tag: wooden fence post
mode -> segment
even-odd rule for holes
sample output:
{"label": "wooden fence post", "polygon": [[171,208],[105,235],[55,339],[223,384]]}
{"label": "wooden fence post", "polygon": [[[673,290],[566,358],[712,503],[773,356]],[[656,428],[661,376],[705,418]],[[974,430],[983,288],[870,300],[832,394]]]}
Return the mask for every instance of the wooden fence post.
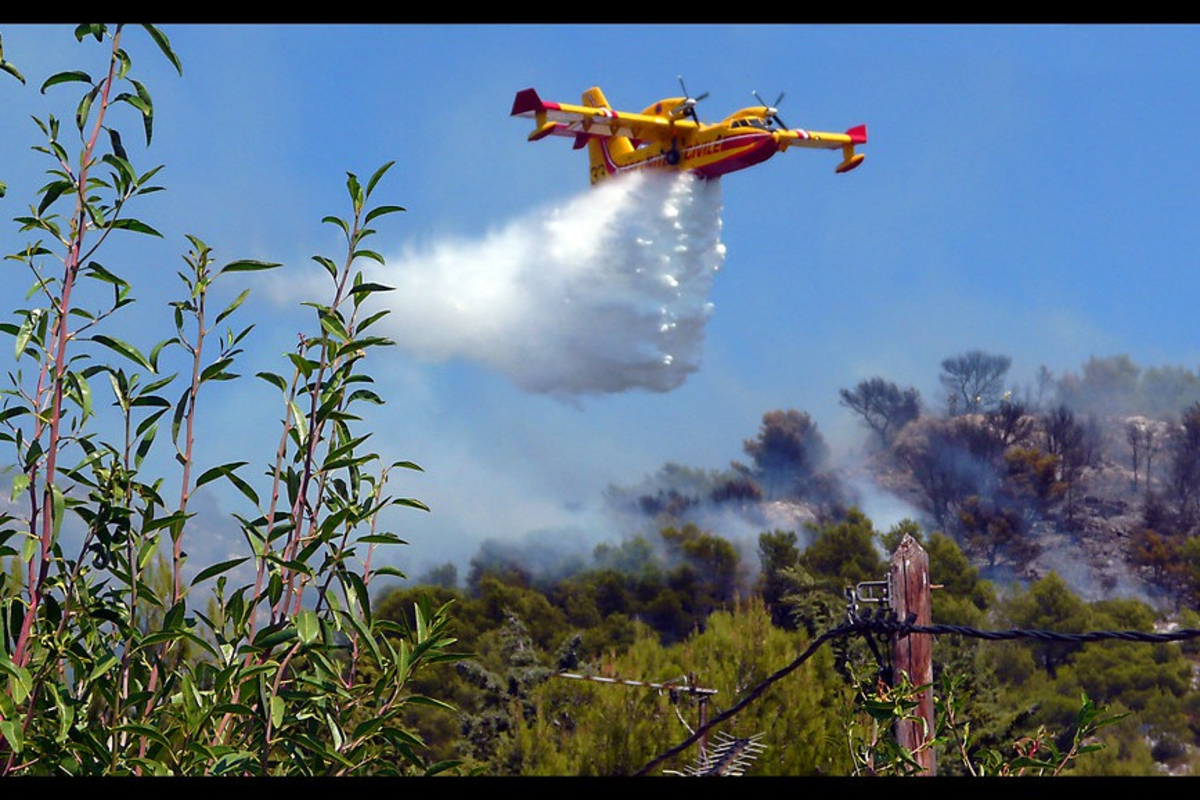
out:
{"label": "wooden fence post", "polygon": [[[914,625],[927,626],[931,624],[931,602],[928,555],[916,540],[906,534],[893,554],[890,571],[890,603],[899,620],[903,621],[911,614],[915,614]],[[919,695],[915,714],[922,719],[897,721],[895,733],[899,744],[911,752],[923,769],[918,775],[936,776],[935,754],[930,743],[934,735],[935,719],[932,686]],[[905,674],[913,686],[932,684],[932,636],[928,634],[893,635],[892,644],[892,667],[896,679]]]}

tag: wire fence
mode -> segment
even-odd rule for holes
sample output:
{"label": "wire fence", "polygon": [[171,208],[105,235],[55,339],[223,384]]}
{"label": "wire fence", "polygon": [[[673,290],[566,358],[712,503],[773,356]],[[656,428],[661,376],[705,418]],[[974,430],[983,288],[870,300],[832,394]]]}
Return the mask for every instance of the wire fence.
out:
{"label": "wire fence", "polygon": [[1073,633],[1023,629],[985,630],[959,625],[915,625],[913,614],[904,620],[898,620],[894,614],[882,613],[861,616],[851,613],[847,622],[822,634],[812,641],[807,649],[789,664],[773,673],[749,691],[736,703],[728,709],[710,718],[681,743],[662,753],[634,774],[642,777],[665,761],[679,754],[698,741],[711,729],[734,716],[764,693],[769,687],[800,667],[829,641],[845,636],[862,635],[869,641],[872,634],[901,637],[913,634],[951,635],[995,641],[1027,639],[1044,642],[1082,643],[1111,640],[1154,643],[1177,642],[1200,638],[1200,629],[1181,629],[1164,632],[1125,630],[1092,631]]}

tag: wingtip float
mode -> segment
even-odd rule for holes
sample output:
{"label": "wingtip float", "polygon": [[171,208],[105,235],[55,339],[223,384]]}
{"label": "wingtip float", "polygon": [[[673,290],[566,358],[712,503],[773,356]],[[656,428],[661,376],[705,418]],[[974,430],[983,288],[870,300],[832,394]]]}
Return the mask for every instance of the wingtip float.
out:
{"label": "wingtip float", "polygon": [[865,155],[855,152],[856,146],[867,143],[867,126],[858,124],[842,134],[789,128],[780,119],[776,108],[764,104],[739,110],[718,123],[702,123],[696,115],[695,104],[707,95],[674,97],[661,100],[638,114],[613,110],[597,86],[585,91],[580,105],[544,101],[533,87],[517,92],[510,116],[532,118],[535,126],[527,138],[533,142],[552,135],[574,138],[575,149],[589,148],[590,180],[593,185],[611,176],[643,169],[689,171],[705,178],[713,178],[758,164],[791,147],[814,149],[841,150],[842,160],[835,168],[836,173],[846,173],[861,165]]}

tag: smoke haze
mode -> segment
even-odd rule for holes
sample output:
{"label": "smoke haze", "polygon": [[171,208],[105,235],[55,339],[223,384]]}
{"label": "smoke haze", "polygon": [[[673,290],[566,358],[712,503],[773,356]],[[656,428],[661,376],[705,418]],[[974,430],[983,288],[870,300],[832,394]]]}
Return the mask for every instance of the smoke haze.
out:
{"label": "smoke haze", "polygon": [[470,360],[505,374],[522,390],[563,397],[619,393],[635,388],[667,393],[700,367],[705,325],[713,310],[708,293],[723,260],[720,184],[686,175],[639,174],[606,181],[564,205],[514,220],[478,241],[440,241],[422,248],[410,247],[373,277],[397,290],[378,296],[393,312],[383,323],[399,346],[424,361]]}

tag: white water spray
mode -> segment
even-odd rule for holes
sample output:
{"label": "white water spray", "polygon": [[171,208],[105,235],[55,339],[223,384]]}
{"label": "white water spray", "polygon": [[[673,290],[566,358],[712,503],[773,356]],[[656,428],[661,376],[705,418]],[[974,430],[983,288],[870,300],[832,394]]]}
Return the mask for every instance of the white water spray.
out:
{"label": "white water spray", "polygon": [[720,238],[720,185],[685,174],[645,173],[609,180],[564,205],[514,221],[478,241],[439,242],[422,249],[409,248],[370,277],[397,289],[377,296],[392,312],[381,324],[400,347],[425,361],[471,360],[503,373],[523,390],[560,396],[615,393],[638,388],[664,393],[680,386],[700,365],[705,325],[712,312],[710,286],[725,257]]}

